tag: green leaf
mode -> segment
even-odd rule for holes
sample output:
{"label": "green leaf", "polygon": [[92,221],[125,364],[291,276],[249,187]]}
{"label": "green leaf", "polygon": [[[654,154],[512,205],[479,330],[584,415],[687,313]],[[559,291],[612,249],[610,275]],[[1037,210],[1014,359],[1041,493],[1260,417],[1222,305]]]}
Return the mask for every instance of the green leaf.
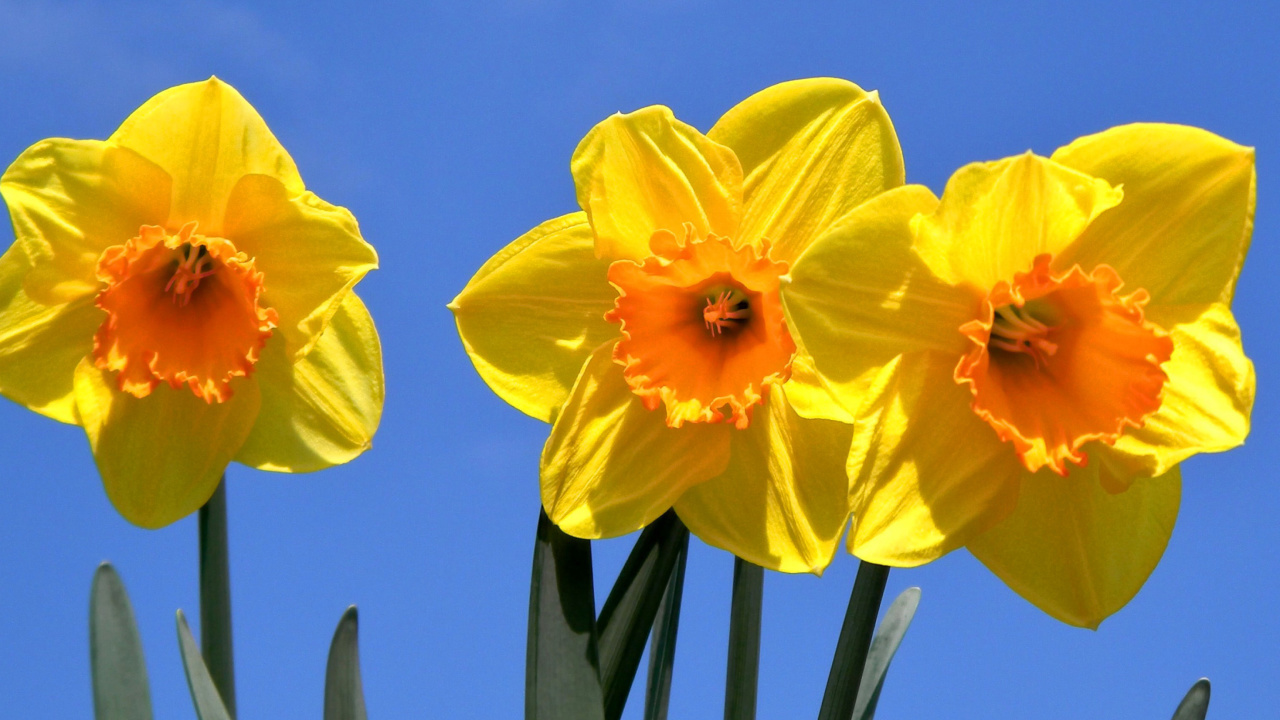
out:
{"label": "green leaf", "polygon": [[756,711],[763,586],[763,569],[740,558],[735,559],[730,618],[728,663],[726,683],[725,720],[753,720]]}
{"label": "green leaf", "polygon": [[531,580],[526,665],[525,717],[530,720],[604,720],[598,658],[598,646],[590,542],[566,535],[542,511],[538,523]]}
{"label": "green leaf", "polygon": [[359,663],[358,642],[358,621],[357,608],[353,605],[346,610],[339,622],[332,639],[327,665],[324,698],[324,720],[367,720]]}
{"label": "green leaf", "polygon": [[600,673],[606,720],[618,720],[622,714],[652,627],[673,570],[679,560],[682,546],[687,543],[688,530],[670,509],[643,530],[618,576],[601,610],[597,623],[599,642]]}
{"label": "green leaf", "polygon": [[685,532],[679,547],[679,559],[665,590],[662,603],[654,621],[650,651],[650,661],[646,689],[645,720],[666,720],[668,709],[676,646],[676,642],[688,551],[689,535]]}
{"label": "green leaf", "polygon": [[1210,681],[1206,678],[1201,678],[1193,684],[1180,703],[1173,716],[1172,720],[1205,720],[1210,699]]}
{"label": "green leaf", "polygon": [[858,720],[872,720],[889,666],[913,618],[919,603],[921,593],[917,586],[905,590],[891,603],[882,620],[871,643],[862,674],[853,715]]}
{"label": "green leaf", "polygon": [[95,715],[96,720],[149,720],[153,717],[150,698],[148,677],[140,638],[130,600],[120,577],[109,563],[104,562],[97,568],[92,582],[90,602],[90,653]]}
{"label": "green leaf", "polygon": [[888,568],[863,561],[859,566],[846,614],[839,637],[819,715],[819,720],[849,720],[853,715],[873,630],[889,572]]}
{"label": "green leaf", "polygon": [[176,615],[177,629],[180,649],[189,688],[197,716],[201,720],[230,720],[230,716],[217,690],[189,628],[183,612],[179,610]]}

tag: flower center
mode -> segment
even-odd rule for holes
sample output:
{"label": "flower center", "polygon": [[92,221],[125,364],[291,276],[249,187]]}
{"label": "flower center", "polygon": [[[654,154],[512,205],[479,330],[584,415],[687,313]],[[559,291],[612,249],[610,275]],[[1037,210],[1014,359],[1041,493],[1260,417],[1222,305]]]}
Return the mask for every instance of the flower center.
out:
{"label": "flower center", "polygon": [[1030,356],[1038,367],[1045,367],[1047,358],[1057,353],[1058,345],[1047,339],[1051,328],[1032,315],[1029,309],[1010,304],[995,309],[988,342],[988,350],[1011,353],[1024,353]]}
{"label": "flower center", "polygon": [[97,275],[105,284],[95,303],[108,314],[94,338],[94,359],[98,368],[117,372],[120,390],[145,398],[162,380],[176,389],[184,385],[205,402],[223,402],[232,396],[231,379],[248,375],[278,320],[275,310],[260,306],[264,275],[256,271],[253,260],[226,239],[197,235],[194,221],[172,236],[157,226],[142,226],[137,237],[106,249],[99,258]]}
{"label": "flower center", "polygon": [[191,295],[199,285],[201,280],[214,274],[213,261],[204,245],[193,245],[186,243],[178,251],[180,260],[174,273],[165,287],[166,292],[173,292],[173,302],[185,305],[190,302]]}
{"label": "flower center", "polygon": [[1037,256],[1029,273],[1016,273],[1012,283],[1000,282],[989,292],[984,305],[987,319],[970,321],[959,329],[974,343],[955,369],[955,381],[969,386],[973,396],[972,409],[995,429],[1001,439],[1012,443],[1025,468],[1034,472],[1046,467],[1066,476],[1068,461],[1083,466],[1088,458],[1080,448],[1091,439],[1113,444],[1126,427],[1138,427],[1160,407],[1162,389],[1168,377],[1160,366],[1170,358],[1173,346],[1165,331],[1144,318],[1143,308],[1149,297],[1142,289],[1123,297],[1116,294],[1122,283],[1115,271],[1104,264],[1087,275],[1077,266],[1061,276],[1050,273],[1050,255]]}
{"label": "flower center", "polygon": [[697,239],[691,226],[686,224],[682,241],[666,229],[654,233],[649,244],[653,254],[642,262],[616,261],[609,268],[609,281],[619,289],[619,297],[605,319],[622,325],[622,337],[614,348],[614,359],[623,366],[628,384],[651,411],[665,404],[667,425],[678,428],[685,422],[731,422],[740,429],[749,426],[752,407],[762,403],[771,385],[785,382],[790,376],[790,364],[796,348],[786,326],[779,295],[779,279],[788,266],[768,259],[768,246],[735,248],[729,239],[713,235]]}
{"label": "flower center", "polygon": [[750,305],[744,292],[737,288],[715,288],[712,295],[706,296],[706,305],[703,309],[703,321],[713,337],[726,331],[735,332],[746,326],[751,316]]}

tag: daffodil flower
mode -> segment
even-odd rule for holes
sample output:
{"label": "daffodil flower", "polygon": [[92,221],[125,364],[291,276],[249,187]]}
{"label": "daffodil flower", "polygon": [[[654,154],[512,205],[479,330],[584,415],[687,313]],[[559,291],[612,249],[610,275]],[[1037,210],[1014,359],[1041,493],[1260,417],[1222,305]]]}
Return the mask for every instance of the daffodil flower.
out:
{"label": "daffodil flower", "polygon": [[1222,451],[1241,444],[1248,432],[1255,377],[1229,306],[1251,234],[1255,192],[1253,152],[1202,130],[1180,126],[1146,124],[1119,127],[1078,140],[1045,159],[1031,154],[962,168],[949,180],[940,202],[925,188],[907,185],[867,203],[796,262],[783,295],[789,319],[803,336],[821,378],[858,418],[849,458],[852,519],[849,550],[865,560],[896,566],[918,566],[963,545],[1021,595],[1064,622],[1093,627],[1132,599],[1161,557],[1174,525],[1181,495],[1178,462],[1196,453]]}
{"label": "daffodil flower", "polygon": [[233,88],[215,79],[168,89],[143,104],[107,141],[46,139],[25,150],[0,178],[0,191],[10,210],[17,240],[0,259],[0,393],[39,413],[84,427],[109,498],[125,519],[145,527],[162,527],[193,512],[211,496],[230,460],[267,470],[301,473],[348,461],[368,447],[381,413],[383,393],[380,347],[372,319],[352,288],[378,261],[350,213],[307,192],[293,162],[254,109]]}
{"label": "daffodil flower", "polygon": [[586,539],[620,535],[644,526],[672,506],[691,530],[705,541],[757,564],[777,570],[822,572],[834,553],[848,512],[844,460],[851,434],[848,414],[816,381],[799,338],[784,320],[778,294],[780,278],[803,249],[864,201],[903,182],[903,167],[896,137],[878,98],[843,80],[815,79],[775,85],[734,107],[705,136],[659,106],[611,117],[595,127],[579,145],[570,163],[581,211],[544,222],[487,261],[452,304],[463,343],[481,376],[498,395],[525,413],[554,424],[541,458],[541,493],[545,511],[566,532]]}

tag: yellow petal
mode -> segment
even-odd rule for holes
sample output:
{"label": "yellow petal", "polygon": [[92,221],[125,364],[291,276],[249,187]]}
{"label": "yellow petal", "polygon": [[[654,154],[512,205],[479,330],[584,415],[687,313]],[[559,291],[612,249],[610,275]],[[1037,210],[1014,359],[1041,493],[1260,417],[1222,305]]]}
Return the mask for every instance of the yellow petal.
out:
{"label": "yellow petal", "polygon": [[368,272],[377,267],[378,259],[373,247],[363,240],[356,220],[347,209],[329,204],[309,192],[294,195],[278,180],[262,175],[250,175],[241,179],[229,196],[224,227],[225,236],[240,250],[250,255],[265,278],[264,303],[279,312],[279,331],[284,337],[290,357],[299,358],[308,353],[346,294]]}
{"label": "yellow petal", "polygon": [[853,413],[841,404],[834,392],[828,389],[822,377],[818,374],[812,358],[803,348],[798,348],[792,360],[790,378],[785,385],[788,399],[791,406],[801,418],[833,420],[844,423],[851,423],[855,420]]}
{"label": "yellow petal", "polygon": [[73,387],[73,378],[77,364],[92,351],[94,333],[106,317],[89,296],[66,304],[45,305],[32,300],[23,289],[23,282],[30,270],[22,246],[15,244],[0,259],[0,393],[32,410],[64,423],[77,424]]}
{"label": "yellow petal", "polygon": [[970,409],[971,393],[952,379],[956,356],[919,351],[899,358],[881,373],[859,413],[849,454],[853,524],[849,537],[849,551],[863,560],[885,565],[909,567],[929,562],[964,544],[1008,515],[1016,503],[1021,466],[1012,445],[1000,441],[994,431]]}
{"label": "yellow petal", "polygon": [[309,472],[348,462],[369,448],[381,418],[384,396],[383,367],[379,340],[371,315],[355,293],[348,293],[311,352],[293,365],[288,361],[281,342],[268,342],[254,375],[261,392],[261,407],[251,433],[234,460],[259,469],[283,472]]}
{"label": "yellow petal", "polygon": [[972,164],[958,170],[947,183],[938,211],[913,223],[916,250],[937,276],[952,284],[969,283],[986,292],[999,281],[1012,281],[1014,273],[1030,271],[1035,256],[1046,253],[1056,256],[1075,240],[1093,219],[1121,201],[1123,192],[1107,183],[1035,155],[1030,153],[994,162]]}
{"label": "yellow petal", "polygon": [[[1143,427],[1127,429],[1114,446],[1132,472],[1150,476],[1164,473],[1189,456],[1201,452],[1219,452],[1241,445],[1248,434],[1255,389],[1254,367],[1242,349],[1239,329],[1231,312],[1225,304],[1214,303],[1198,308],[1153,308],[1147,317],[1170,329],[1174,347],[1171,359],[1160,367],[1168,374],[1160,408],[1147,419]],[[1184,314],[1195,319],[1175,324],[1173,316]]]}
{"label": "yellow petal", "polygon": [[144,399],[119,391],[113,376],[94,367],[87,358],[75,370],[76,403],[109,499],[125,519],[144,528],[158,528],[172,523],[199,509],[214,492],[224,471],[249,432],[259,408],[258,384],[250,379],[235,383],[235,394],[227,402],[207,404],[184,387],[176,390],[163,383]]}
{"label": "yellow petal", "polygon": [[859,207],[843,224],[813,244],[795,264],[782,291],[789,327],[812,357],[818,374],[846,408],[856,408],[879,369],[901,353],[933,348],[959,358],[967,344],[958,327],[975,317],[982,298],[968,289],[953,287],[935,278],[911,250],[910,220],[918,213],[931,211],[938,201],[922,186],[907,186],[887,192]]}
{"label": "yellow petal", "polygon": [[746,242],[768,237],[773,245],[773,258],[789,262],[813,241],[861,203],[875,195],[904,183],[904,164],[892,123],[875,93],[869,94],[850,82],[828,77],[785,82],[753,95],[726,113],[707,134],[711,139],[732,149],[740,160],[744,176],[744,215],[740,234]]}
{"label": "yellow petal", "polygon": [[1158,477],[1138,480],[1124,493],[1107,493],[1099,476],[1103,465],[1093,463],[1083,468],[1074,466],[1066,479],[1050,473],[1023,473],[1016,510],[1005,520],[969,543],[971,552],[1016,592],[1055,618],[1073,625],[1092,628],[1125,605],[1139,590],[1162,556],[1177,517],[1181,484],[1177,467]]}
{"label": "yellow petal", "polygon": [[649,241],[654,232],[664,228],[683,238],[683,223],[690,223],[701,238],[710,233],[737,239],[742,197],[742,171],[732,151],[706,138],[694,128],[675,119],[668,107],[653,106],[628,114],[616,114],[594,127],[578,145],[571,162],[579,204],[588,216],[596,237],[596,256],[609,259],[637,259],[650,256]]}
{"label": "yellow petal", "polygon": [[612,360],[612,342],[592,353],[552,429],[541,458],[542,501],[549,517],[567,533],[586,538],[610,537],[630,533],[659,517],[688,488],[721,473],[727,464],[730,426],[688,422],[681,428],[667,428],[663,411],[647,411],[625,381],[621,367]]}
{"label": "yellow petal", "polygon": [[594,257],[593,236],[584,213],[578,212],[545,222],[517,239],[485,263],[451,304],[463,345],[482,378],[496,394],[521,411],[549,423],[568,395],[585,361],[599,345],[620,335],[618,326],[604,321],[604,314],[612,308],[618,292],[607,281],[608,262]]}
{"label": "yellow petal", "polygon": [[34,269],[25,281],[25,289],[32,298],[47,304],[67,302],[94,294],[101,288],[95,272],[102,250],[137,236],[142,224],[164,224],[168,216],[170,180],[163,170],[133,152],[98,141],[48,139],[31,146],[18,157],[0,179],[0,193],[8,205],[18,244],[22,245]]}
{"label": "yellow petal", "polygon": [[266,175],[279,181],[291,196],[303,193],[304,186],[293,161],[257,112],[235,89],[218,79],[213,77],[203,82],[180,85],[161,92],[132,113],[107,142],[131,149],[167,172],[173,180],[169,222],[173,229],[187,222],[198,221],[201,234],[221,236],[223,215],[231,191],[243,176],[251,174]]}
{"label": "yellow petal", "polygon": [[829,420],[805,420],[791,408],[782,389],[774,386],[764,406],[757,408],[747,429],[730,433],[728,467],[710,481],[690,487],[676,503],[676,511],[692,532],[704,541],[763,567],[784,572],[810,572],[821,574],[833,557],[848,517],[848,483],[844,465],[853,426]]}
{"label": "yellow petal", "polygon": [[1256,191],[1254,151],[1197,128],[1162,124],[1132,124],[1082,138],[1053,153],[1053,160],[1124,188],[1124,201],[1116,208],[1100,216],[1063,255],[1063,262],[1079,263],[1087,270],[1102,262],[1116,269],[1128,289],[1145,288],[1152,296],[1152,305],[1230,302],[1251,237]]}

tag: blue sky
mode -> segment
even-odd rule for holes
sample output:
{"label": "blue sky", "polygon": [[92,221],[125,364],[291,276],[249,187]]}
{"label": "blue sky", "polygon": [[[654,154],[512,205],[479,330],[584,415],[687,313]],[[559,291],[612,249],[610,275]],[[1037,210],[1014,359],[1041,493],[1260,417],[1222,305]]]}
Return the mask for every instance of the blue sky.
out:
{"label": "blue sky", "polygon": [[[911,584],[923,587],[922,604],[881,696],[881,717],[1165,718],[1198,676],[1212,678],[1214,717],[1265,717],[1280,705],[1274,650],[1280,640],[1280,554],[1276,374],[1280,367],[1280,338],[1271,324],[1280,259],[1276,244],[1280,69],[1274,36],[1280,13],[1275,3],[983,3],[749,3],[690,0],[572,2],[552,0],[395,4],[174,2],[157,4],[0,0],[0,165],[44,137],[104,138],[138,105],[167,86],[219,75],[253,102],[293,155],[310,190],[354,211],[383,265],[359,286],[382,335],[389,395],[374,450],[347,466],[305,476],[274,475],[232,466],[228,482],[240,720],[319,717],[327,643],[345,606],[359,604],[366,696],[373,717],[517,717],[521,711],[529,565],[537,513],[537,456],[548,429],[493,397],[469,365],[444,306],[488,256],[541,220],[576,209],[568,160],[580,136],[606,115],[660,102],[703,130],[741,98],[778,81],[821,74],[842,77],[880,92],[903,146],[908,178],[938,191],[959,165],[1033,150],[1045,154],[1081,135],[1133,120],[1195,124],[1257,149],[1259,188],[1254,242],[1234,305],[1259,376],[1253,435],[1239,451],[1186,462],[1182,511],[1166,556],[1136,600],[1093,632],[1062,626],[1018,597],[963,550],[921,569],[891,572],[887,599]],[[83,434],[0,399],[0,667],[0,695],[12,717],[88,717],[93,710],[88,676],[87,597],[93,569],[103,558],[115,562],[133,596],[151,671],[157,718],[193,718],[172,625],[177,607],[197,616],[195,518],[155,532],[136,529],[114,513],[104,495]],[[767,575],[761,665],[760,718],[815,716],[857,562],[842,553],[824,577]],[[673,690],[672,718],[719,717],[721,709],[732,557],[693,541]],[[595,545],[600,599],[631,544],[623,538]]]}

